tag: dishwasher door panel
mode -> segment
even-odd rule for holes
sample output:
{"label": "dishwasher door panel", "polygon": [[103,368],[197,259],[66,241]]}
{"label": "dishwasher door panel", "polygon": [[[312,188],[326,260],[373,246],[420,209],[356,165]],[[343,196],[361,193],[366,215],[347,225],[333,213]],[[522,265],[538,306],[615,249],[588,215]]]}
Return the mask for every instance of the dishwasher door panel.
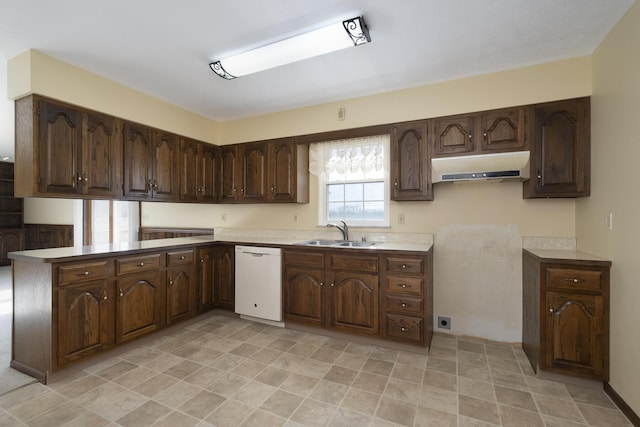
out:
{"label": "dishwasher door panel", "polygon": [[235,312],[242,315],[276,321],[282,321],[281,280],[281,249],[243,246],[236,246],[235,270]]}

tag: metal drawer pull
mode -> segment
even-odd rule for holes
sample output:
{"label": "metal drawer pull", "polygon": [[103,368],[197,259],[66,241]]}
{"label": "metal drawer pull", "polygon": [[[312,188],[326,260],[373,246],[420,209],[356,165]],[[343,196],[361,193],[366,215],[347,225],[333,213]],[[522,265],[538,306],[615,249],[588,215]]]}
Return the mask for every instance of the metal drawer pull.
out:
{"label": "metal drawer pull", "polygon": [[406,269],[407,268],[406,264],[402,264],[402,269]]}
{"label": "metal drawer pull", "polygon": [[173,281],[171,277],[170,276],[168,284],[169,286],[173,285],[174,282]]}
{"label": "metal drawer pull", "polygon": [[181,256],[180,259],[180,260],[184,260],[186,257],[185,256]]}
{"label": "metal drawer pull", "polygon": [[87,276],[91,274],[89,271],[85,271],[81,273],[78,273],[79,276]]}
{"label": "metal drawer pull", "polygon": [[141,267],[145,265],[144,262],[142,262],[136,265],[139,267]]}
{"label": "metal drawer pull", "polygon": [[565,281],[576,283],[581,283],[585,281],[583,279],[573,278],[568,277],[564,279],[566,280]]}
{"label": "metal drawer pull", "polygon": [[402,284],[401,285],[402,288],[407,288],[408,286],[408,285],[404,283]]}
{"label": "metal drawer pull", "polygon": [[200,263],[204,263],[204,258],[200,258]]}
{"label": "metal drawer pull", "polygon": [[549,306],[549,313],[553,314],[554,312],[554,310],[551,304]]}
{"label": "metal drawer pull", "polygon": [[403,332],[407,331],[407,328],[403,327],[401,327],[401,331]]}
{"label": "metal drawer pull", "polygon": [[121,288],[119,291],[119,296],[122,297],[124,296],[124,294]]}
{"label": "metal drawer pull", "polygon": [[333,287],[335,286],[334,283],[331,283],[330,286]]}
{"label": "metal drawer pull", "polygon": [[401,302],[401,306],[403,307],[407,307],[407,304],[403,302],[402,304]]}
{"label": "metal drawer pull", "polygon": [[320,286],[324,286],[324,283],[322,282],[320,282]]}
{"label": "metal drawer pull", "polygon": [[106,292],[107,291],[103,291],[103,300],[105,300],[105,302],[108,298]]}

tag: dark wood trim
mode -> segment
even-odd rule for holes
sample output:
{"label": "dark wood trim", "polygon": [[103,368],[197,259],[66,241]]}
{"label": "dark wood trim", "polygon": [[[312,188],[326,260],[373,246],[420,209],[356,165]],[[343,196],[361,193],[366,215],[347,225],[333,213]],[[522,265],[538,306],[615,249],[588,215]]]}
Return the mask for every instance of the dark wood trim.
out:
{"label": "dark wood trim", "polygon": [[332,131],[303,135],[294,137],[297,144],[306,144],[318,142],[323,142],[336,140],[372,136],[386,134],[390,134],[393,124],[386,124],[382,125],[379,125]]}
{"label": "dark wood trim", "polygon": [[139,241],[165,238],[182,237],[186,237],[198,235],[214,235],[214,228],[187,228],[165,227],[139,227]]}
{"label": "dark wood trim", "polygon": [[603,385],[604,392],[611,398],[613,402],[620,410],[629,420],[636,427],[640,426],[640,418],[633,410],[624,400],[611,386],[608,382],[604,382]]}
{"label": "dark wood trim", "polygon": [[92,245],[92,217],[91,213],[92,205],[91,200],[85,199],[83,202],[83,245]]}

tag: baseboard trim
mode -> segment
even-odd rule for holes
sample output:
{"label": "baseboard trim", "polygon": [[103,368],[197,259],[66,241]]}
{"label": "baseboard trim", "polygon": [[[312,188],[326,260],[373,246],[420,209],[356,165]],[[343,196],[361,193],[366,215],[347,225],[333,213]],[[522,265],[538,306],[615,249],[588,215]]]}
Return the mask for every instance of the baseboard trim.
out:
{"label": "baseboard trim", "polygon": [[616,391],[612,388],[608,382],[604,382],[603,387],[604,391],[612,400],[621,411],[631,422],[635,427],[640,427],[640,418],[633,410]]}

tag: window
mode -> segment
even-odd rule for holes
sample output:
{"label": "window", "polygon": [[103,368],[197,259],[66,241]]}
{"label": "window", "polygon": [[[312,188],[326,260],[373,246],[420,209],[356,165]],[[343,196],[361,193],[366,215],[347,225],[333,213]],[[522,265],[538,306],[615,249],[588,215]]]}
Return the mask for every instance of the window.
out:
{"label": "window", "polygon": [[388,188],[389,166],[389,134],[379,136],[358,138],[311,144],[310,151],[310,172],[318,177],[319,193],[319,219],[320,225],[342,220],[353,226],[389,226],[389,192]]}
{"label": "window", "polygon": [[76,245],[103,244],[112,243],[116,244],[137,241],[138,237],[139,217],[139,202],[118,201],[110,200],[77,200],[76,205],[74,235],[81,237],[75,243]]}

